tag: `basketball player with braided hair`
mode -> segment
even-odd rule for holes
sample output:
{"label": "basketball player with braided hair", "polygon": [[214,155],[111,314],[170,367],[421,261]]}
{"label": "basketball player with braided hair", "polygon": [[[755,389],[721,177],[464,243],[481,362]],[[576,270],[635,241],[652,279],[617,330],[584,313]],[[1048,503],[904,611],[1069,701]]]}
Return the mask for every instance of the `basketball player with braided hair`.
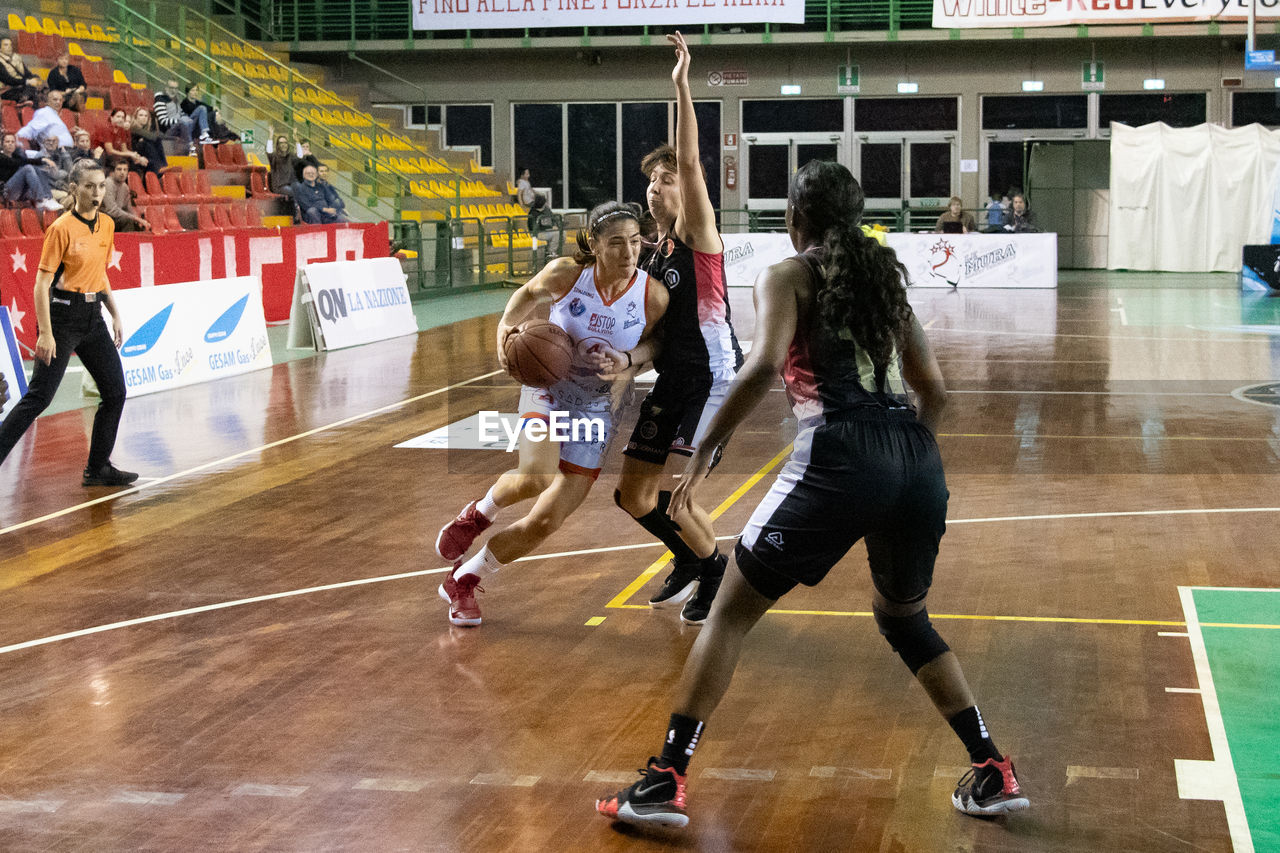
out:
{"label": "basketball player with braided hair", "polygon": [[[563,413],[570,419],[596,419],[605,431],[585,431],[567,441],[539,440],[527,431],[521,432],[518,467],[503,473],[483,497],[470,503],[437,535],[436,550],[441,557],[455,566],[438,591],[449,604],[449,622],[470,627],[482,623],[476,596],[481,580],[528,553],[559,528],[581,504],[596,481],[611,439],[621,397],[633,376],[632,366],[654,358],[653,329],[668,307],[667,291],[637,267],[642,242],[637,207],[609,201],[590,211],[586,231],[578,234],[578,249],[573,258],[556,258],[510,297],[497,328],[496,348],[499,361],[506,369],[505,340],[541,306],[550,306],[550,321],[568,333],[574,350],[569,376],[548,388],[522,387],[519,413],[525,426],[531,420],[551,421],[553,413]],[[491,537],[471,559],[462,560],[478,536],[496,520],[501,510],[531,498],[537,500],[525,516]]]}
{"label": "basketball player with braided hair", "polygon": [[[1028,807],[1010,759],[997,751],[957,660],[930,622],[925,604],[946,515],[948,493],[934,433],[946,396],[942,376],[905,293],[906,271],[893,253],[857,227],[863,211],[863,191],[848,170],[836,163],[812,161],[793,175],[788,194],[787,226],[798,255],[767,268],[755,286],[756,328],[752,350],[673,495],[672,510],[679,513],[695,498],[719,447],[767,394],[780,371],[800,428],[789,460],[744,529],[719,595],[684,667],[660,757],[650,759],[641,781],[596,803],[599,813],[630,823],[683,826],[687,823],[685,785],[688,764],[705,724],[727,690],[747,633],[780,597],[799,584],[816,585],[859,539],[865,538],[874,587],[873,612],[879,630],[965,745],[973,765],[954,791],[952,805],[970,815],[996,815]],[[915,392],[918,408],[908,402],[907,385]]]}

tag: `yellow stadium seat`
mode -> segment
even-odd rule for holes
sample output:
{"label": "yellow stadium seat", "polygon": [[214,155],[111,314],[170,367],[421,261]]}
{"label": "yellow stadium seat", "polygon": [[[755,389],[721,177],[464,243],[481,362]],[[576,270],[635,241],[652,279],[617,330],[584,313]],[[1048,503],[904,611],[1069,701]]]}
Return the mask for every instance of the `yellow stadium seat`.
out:
{"label": "yellow stadium seat", "polygon": [[91,40],[104,42],[109,41],[109,35],[103,30],[101,26],[97,24],[92,24],[90,27],[91,36],[90,37]]}
{"label": "yellow stadium seat", "polygon": [[76,38],[75,26],[68,20],[60,20],[58,23],[58,34],[65,38]]}
{"label": "yellow stadium seat", "polygon": [[82,22],[75,22],[74,29],[75,37],[84,40],[92,40],[91,32],[86,24]]}
{"label": "yellow stadium seat", "polygon": [[28,33],[44,34],[43,28],[38,20],[34,16],[28,15],[24,19],[24,28]]}
{"label": "yellow stadium seat", "polygon": [[243,48],[239,42],[231,42],[231,55],[235,57],[243,59],[246,58]]}
{"label": "yellow stadium seat", "polygon": [[27,31],[20,16],[12,12],[8,14],[8,27],[11,31],[18,32]]}
{"label": "yellow stadium seat", "polygon": [[52,18],[46,17],[41,18],[41,32],[47,35],[60,35],[57,23]]}
{"label": "yellow stadium seat", "polygon": [[117,84],[121,84],[130,85],[130,81],[126,77],[123,71],[119,69],[113,69],[113,81]]}

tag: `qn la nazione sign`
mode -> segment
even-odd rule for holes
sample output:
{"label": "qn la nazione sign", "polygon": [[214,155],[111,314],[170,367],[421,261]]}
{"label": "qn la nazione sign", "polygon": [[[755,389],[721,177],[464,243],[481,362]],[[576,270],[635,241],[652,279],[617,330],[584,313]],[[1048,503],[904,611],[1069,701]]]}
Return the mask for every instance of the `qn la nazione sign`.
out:
{"label": "qn la nazione sign", "polygon": [[436,30],[555,27],[677,25],[746,23],[802,23],[804,19],[804,0],[410,0],[415,30]]}

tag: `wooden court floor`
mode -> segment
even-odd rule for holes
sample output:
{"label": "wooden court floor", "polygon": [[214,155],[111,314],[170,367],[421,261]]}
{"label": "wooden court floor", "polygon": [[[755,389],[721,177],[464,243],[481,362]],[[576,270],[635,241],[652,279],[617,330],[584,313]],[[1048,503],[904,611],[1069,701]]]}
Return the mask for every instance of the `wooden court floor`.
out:
{"label": "wooden court floor", "polygon": [[[1233,398],[1238,387],[1280,380],[1280,324],[1274,302],[1241,299],[1232,277],[1065,274],[1056,293],[919,290],[912,296],[954,394],[940,433],[952,501],[929,610],[966,669],[998,747],[1014,756],[1033,809],[995,822],[958,815],[948,797],[967,760],[963,749],[874,629],[864,551],[859,544],[819,588],[798,590],[761,622],[690,769],[690,829],[655,836],[614,828],[593,813],[593,798],[626,785],[663,736],[672,686],[697,630],[645,606],[663,555],[612,503],[616,456],[581,511],[537,553],[486,582],[481,628],[451,628],[435,591],[444,567],[432,551],[437,529],[510,463],[504,452],[396,448],[397,444],[486,409],[512,411],[517,391],[491,357],[492,316],[128,403],[114,461],[147,478],[124,493],[80,488],[89,410],[43,417],[0,472],[0,851],[881,851],[1227,851],[1280,849],[1266,827],[1241,835],[1220,799],[1182,799],[1179,788],[1216,792],[1218,779],[1179,778],[1178,769],[1223,767],[1180,587],[1275,587],[1280,514],[1280,410]],[[726,549],[768,486],[789,434],[783,394],[773,394],[738,436],[706,491]],[[735,292],[735,321],[744,340],[752,337],[749,294]],[[1277,626],[1256,618],[1241,630],[1275,638]]]}

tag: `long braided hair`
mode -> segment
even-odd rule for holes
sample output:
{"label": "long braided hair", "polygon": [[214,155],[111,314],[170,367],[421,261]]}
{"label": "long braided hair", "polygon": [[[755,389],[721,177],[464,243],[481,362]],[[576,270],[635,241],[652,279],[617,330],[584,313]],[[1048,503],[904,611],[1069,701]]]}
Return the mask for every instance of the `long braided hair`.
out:
{"label": "long braided hair", "polygon": [[908,273],[893,251],[864,234],[859,224],[864,210],[864,191],[845,166],[829,161],[810,161],[791,178],[788,195],[793,217],[800,217],[799,229],[808,236],[821,238],[824,252],[823,277],[816,294],[816,315],[822,329],[836,338],[851,336],[854,342],[865,349],[877,366],[886,365],[904,346],[913,313],[906,296]]}

